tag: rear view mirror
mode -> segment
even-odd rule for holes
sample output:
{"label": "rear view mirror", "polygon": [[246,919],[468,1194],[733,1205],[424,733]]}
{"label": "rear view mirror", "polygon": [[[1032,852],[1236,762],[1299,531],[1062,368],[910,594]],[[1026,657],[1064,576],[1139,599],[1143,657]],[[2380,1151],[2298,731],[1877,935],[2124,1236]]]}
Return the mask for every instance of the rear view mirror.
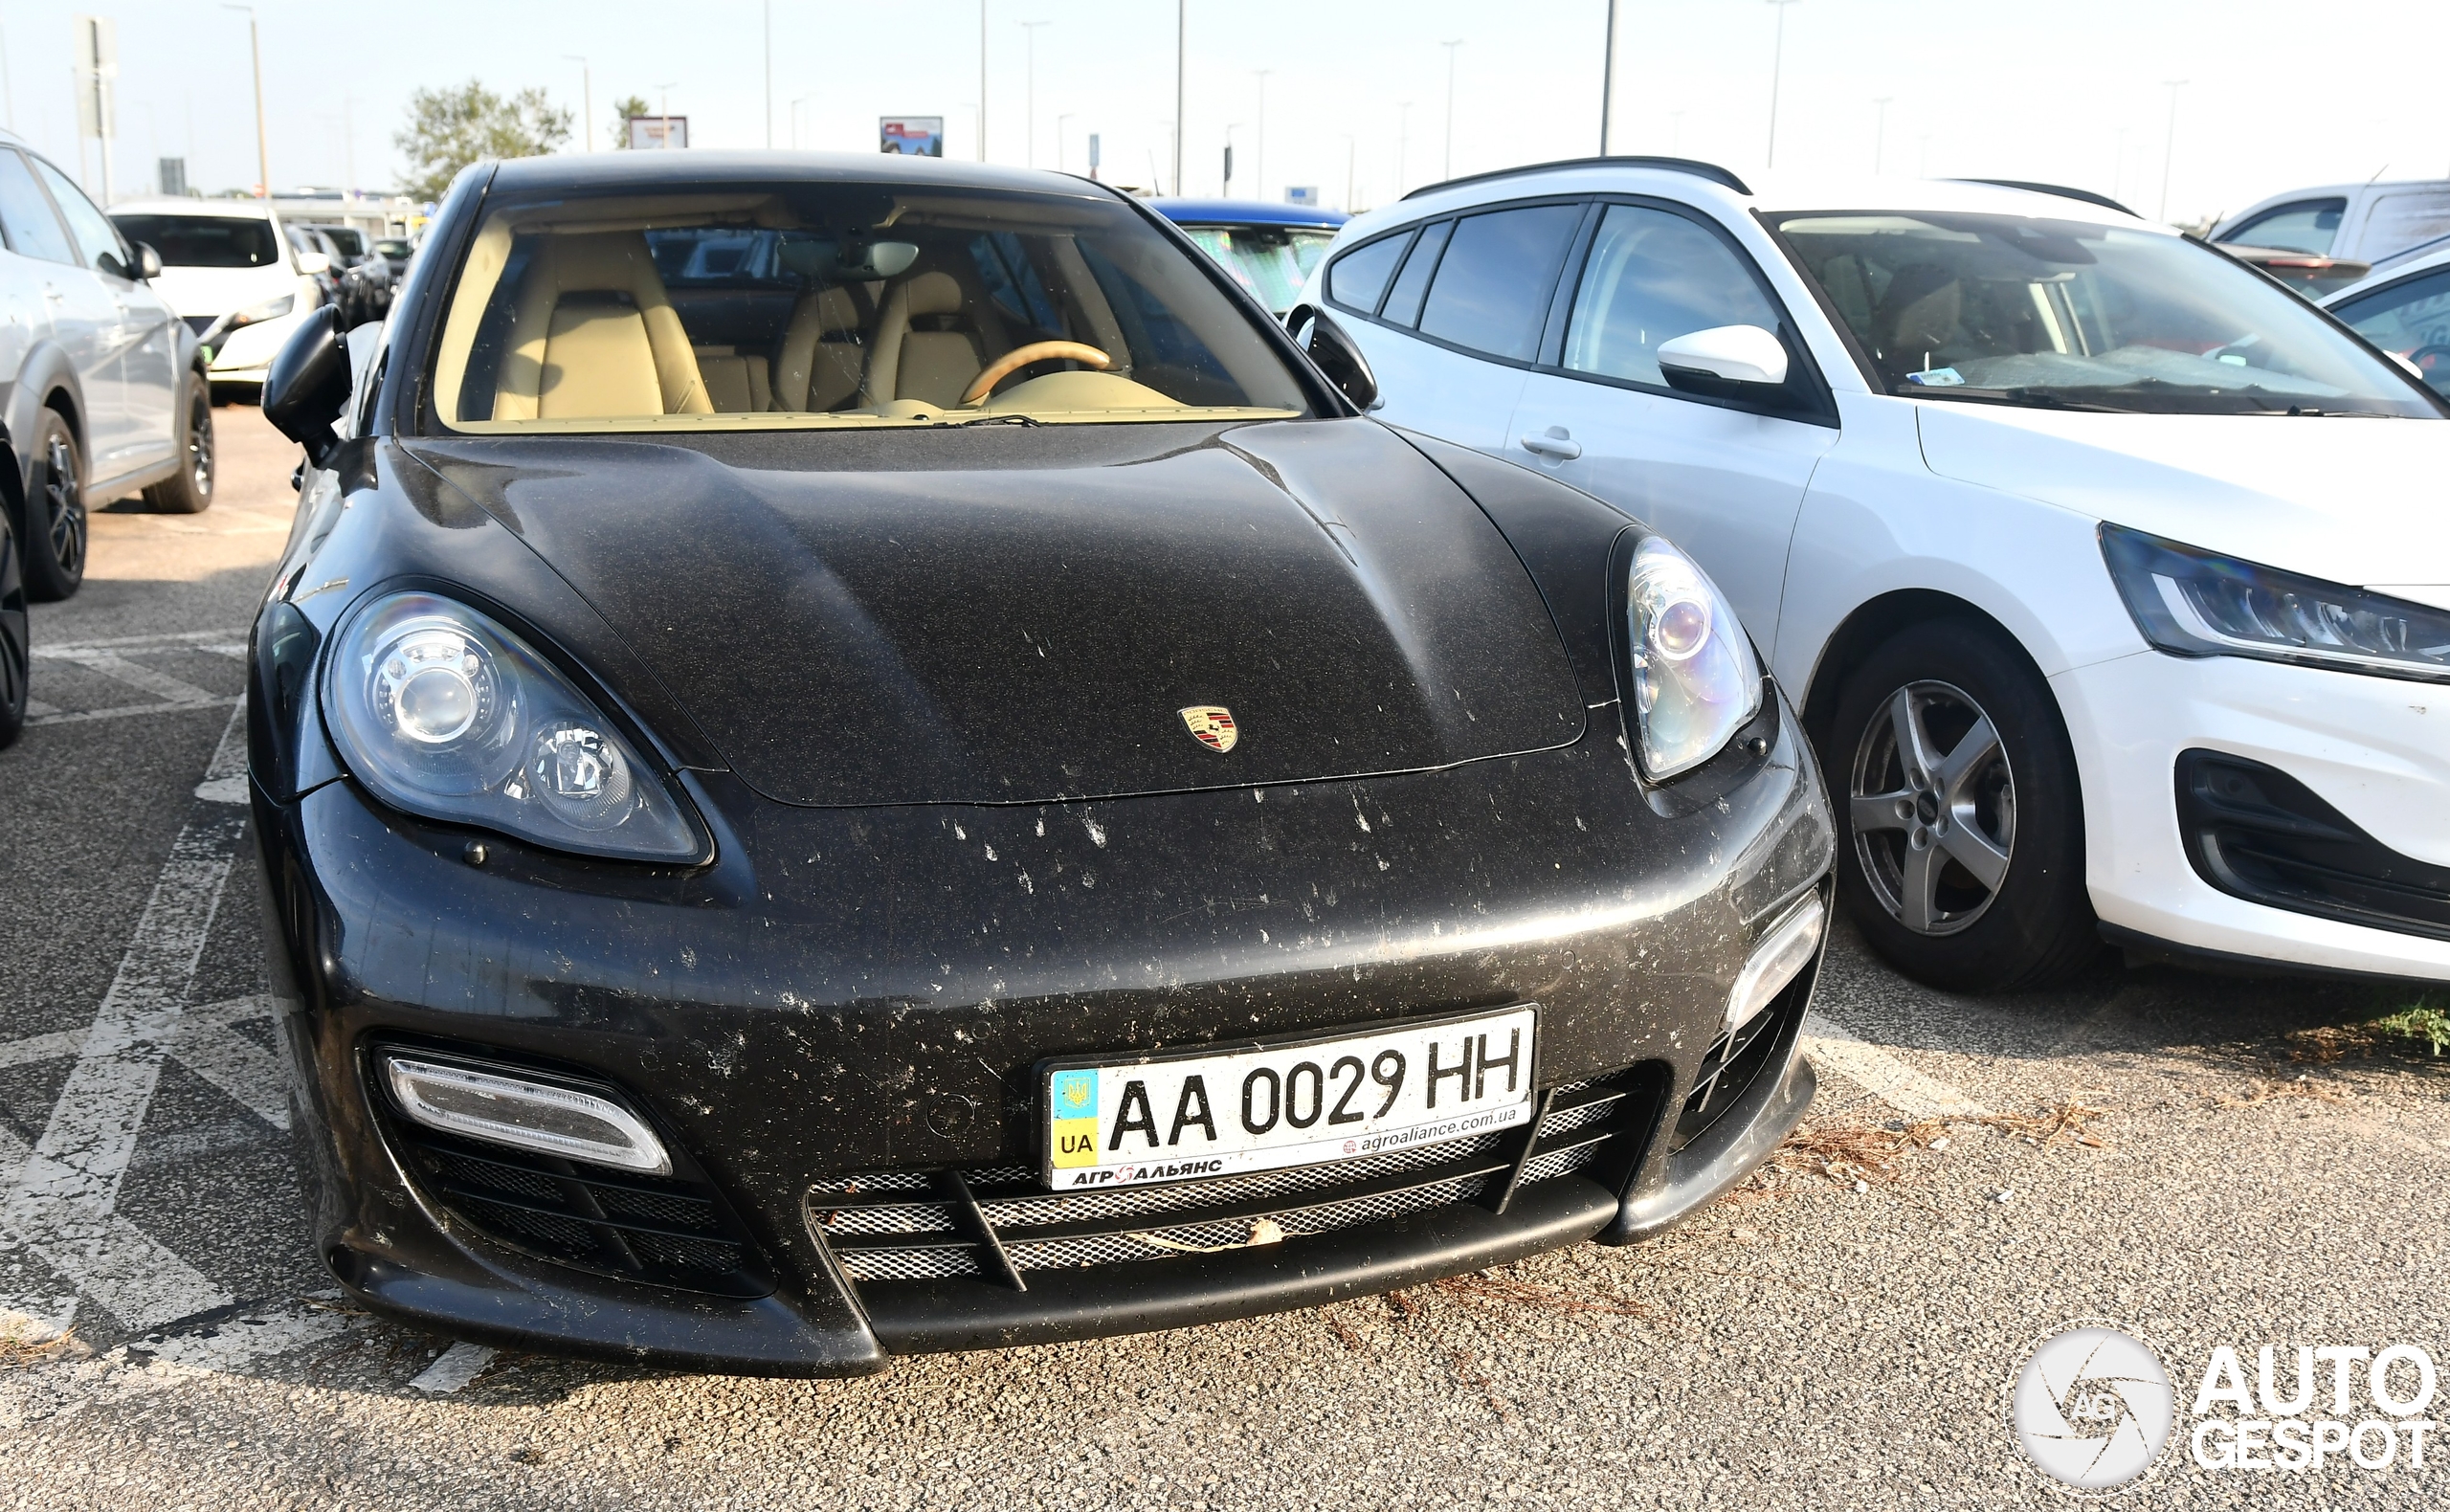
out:
{"label": "rear view mirror", "polygon": [[1736,397],[1747,390],[1782,386],[1788,378],[1789,357],[1785,345],[1774,333],[1756,325],[1742,324],[1708,328],[1670,339],[1655,350],[1664,379],[1673,388],[1715,397]]}
{"label": "rear view mirror", "polygon": [[351,372],[345,337],[340,332],[336,307],[328,304],[317,307],[303,319],[272,362],[260,397],[261,414],[280,432],[304,447],[311,464],[320,466],[340,443],[333,428],[342,415],[351,388]]}
{"label": "rear view mirror", "polygon": [[1384,400],[1371,369],[1358,344],[1324,312],[1308,304],[1297,305],[1285,318],[1286,328],[1323,374],[1359,409],[1366,412],[1381,408]]}

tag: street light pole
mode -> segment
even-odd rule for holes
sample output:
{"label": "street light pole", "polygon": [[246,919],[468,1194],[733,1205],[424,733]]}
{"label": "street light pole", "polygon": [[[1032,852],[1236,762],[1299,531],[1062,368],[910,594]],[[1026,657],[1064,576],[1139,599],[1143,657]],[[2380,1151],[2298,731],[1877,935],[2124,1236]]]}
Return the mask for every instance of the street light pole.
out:
{"label": "street light pole", "polygon": [[256,112],[258,143],[259,197],[270,198],[271,186],[268,166],[268,141],[263,95],[259,41],[256,12],[252,5],[230,4],[225,1],[222,8],[245,12],[249,15],[251,55],[253,63]]}
{"label": "street light pole", "polygon": [[1352,134],[1341,134],[1348,145],[1348,170],[1346,193],[1340,206],[1348,213],[1353,212],[1355,173],[1356,137]]}
{"label": "street light pole", "polygon": [[1608,0],[1603,58],[1603,85],[1599,140],[1599,152],[1603,157],[1609,155],[1613,99],[1613,81],[1616,46],[1617,0]]}
{"label": "street light pole", "polygon": [[2171,91],[2167,136],[2165,143],[2165,162],[2157,219],[2166,222],[2174,146],[2174,133],[2179,90],[2190,80],[2164,80],[2165,86]]}
{"label": "street light pole", "polygon": [[1026,162],[1028,167],[1035,167],[1035,31],[1049,24],[1046,20],[1019,22],[1024,30],[1028,42],[1025,97],[1026,127]]}
{"label": "street light pole", "polygon": [[1254,170],[1252,177],[1257,198],[1264,199],[1265,190],[1264,173],[1266,80],[1273,70],[1255,70],[1258,89]]}
{"label": "street light pole", "polygon": [[1776,29],[1773,49],[1772,85],[1770,103],[1769,139],[1765,167],[1774,167],[1778,107],[1782,69],[1784,15],[1787,8],[1797,0],[1766,0],[1776,11]]}
{"label": "street light pole", "polygon": [[1078,113],[1059,113],[1058,119],[1058,172],[1067,171],[1066,134],[1066,123]]}
{"label": "street light pole", "polygon": [[1886,108],[1893,101],[1893,97],[1881,97],[1874,100],[1877,109],[1875,162],[1875,178],[1881,175],[1884,159],[1884,124]]}
{"label": "street light pole", "polygon": [[1183,193],[1182,153],[1185,118],[1183,112],[1185,96],[1187,0],[1177,0],[1177,105],[1173,137],[1172,165],[1173,193],[1178,196]]}
{"label": "street light pole", "polygon": [[1444,167],[1443,178],[1452,179],[1452,151],[1456,69],[1456,50],[1463,43],[1461,38],[1439,43],[1448,50],[1449,60],[1446,103]]}
{"label": "street light pole", "polygon": [[1409,112],[1414,102],[1407,100],[1398,103],[1399,117],[1398,146],[1394,193],[1398,200],[1404,195],[1407,179],[1407,166],[1409,132]]}
{"label": "street light pole", "polygon": [[582,62],[583,85],[583,111],[581,135],[585,152],[596,151],[591,134],[593,127],[591,90],[591,66],[587,56],[576,55],[563,55],[564,60],[574,60]]}
{"label": "street light pole", "polygon": [[789,107],[791,125],[791,144],[793,150],[798,150],[801,145],[798,123],[798,115],[800,106],[815,97],[813,92],[791,100]]}
{"label": "street light pole", "polygon": [[668,150],[671,146],[669,126],[670,119],[668,108],[668,90],[673,80],[656,85],[658,90],[658,118],[661,128],[659,150]]}

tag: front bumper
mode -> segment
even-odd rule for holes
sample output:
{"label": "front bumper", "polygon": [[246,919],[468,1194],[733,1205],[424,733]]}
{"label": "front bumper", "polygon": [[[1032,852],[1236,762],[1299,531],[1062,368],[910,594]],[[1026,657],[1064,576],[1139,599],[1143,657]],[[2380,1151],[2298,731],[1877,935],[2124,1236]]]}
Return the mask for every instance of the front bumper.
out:
{"label": "front bumper", "polygon": [[2392,851],[2437,867],[2450,862],[2450,688],[2233,657],[2183,658],[2149,651],[2065,672],[2051,679],[2069,728],[2085,796],[2088,887],[2096,912],[2114,938],[2158,943],[2208,956],[2323,971],[2433,980],[2450,979],[2450,941],[2250,901],[2210,885],[2188,857],[2180,828],[2176,785],[2180,753],[2199,749],[2243,757],[2285,772]]}
{"label": "front bumper", "polygon": [[[297,1066],[322,1254],[352,1294],[384,1310],[471,1338],[740,1371],[846,1375],[882,1368],[887,1353],[986,1346],[1167,1327],[1325,1301],[1501,1262],[1587,1237],[1620,1243],[1671,1226],[1765,1159],[1810,1101],[1811,1070],[1793,1055],[1813,971],[1765,1012],[1749,1050],[1715,1043],[1726,994],[1752,938],[1804,890],[1827,885],[1828,812],[1793,719],[1781,710],[1773,745],[1711,802],[1662,813],[1633,789],[1612,742],[1401,778],[1016,809],[791,810],[760,801],[721,773],[686,779],[719,834],[717,864],[686,875],[579,862],[495,840],[481,869],[462,860],[463,834],[376,811],[344,779],[280,807],[256,791],[273,977]],[[1270,1243],[1001,1277],[854,1278],[811,1194],[868,1180],[1035,1167],[1038,1060],[1282,1034],[1521,1001],[1542,1004],[1538,1080],[1547,1087],[1616,1077],[1631,1090],[1605,1156],[1539,1181],[1456,1187],[1456,1197]],[[479,1220],[407,1148],[367,1078],[368,1047],[391,1040],[571,1070],[621,1088],[688,1158],[759,1257],[760,1286],[690,1290],[557,1262]]]}
{"label": "front bumper", "polygon": [[271,363],[310,311],[293,311],[293,313],[228,330],[216,345],[209,368],[210,380],[227,383],[261,383],[266,379]]}

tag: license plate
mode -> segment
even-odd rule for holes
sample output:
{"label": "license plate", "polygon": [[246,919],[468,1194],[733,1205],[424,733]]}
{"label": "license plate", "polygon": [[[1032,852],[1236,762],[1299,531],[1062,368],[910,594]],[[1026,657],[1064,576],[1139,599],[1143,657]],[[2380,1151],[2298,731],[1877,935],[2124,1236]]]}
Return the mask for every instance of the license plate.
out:
{"label": "license plate", "polygon": [[1046,1127],[1044,1177],[1054,1190],[1143,1185],[1294,1167],[1414,1147],[1525,1125],[1533,1105],[1536,1004],[1462,1017],[1393,1026],[1370,1032],[1103,1063],[1092,1058],[1052,1062],[1042,1068]]}

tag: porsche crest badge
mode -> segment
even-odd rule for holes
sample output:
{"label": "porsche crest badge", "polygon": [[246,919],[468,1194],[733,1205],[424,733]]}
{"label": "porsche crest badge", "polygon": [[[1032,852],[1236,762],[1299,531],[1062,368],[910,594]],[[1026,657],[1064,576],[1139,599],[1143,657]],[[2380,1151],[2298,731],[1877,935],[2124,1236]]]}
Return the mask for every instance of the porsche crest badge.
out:
{"label": "porsche crest badge", "polygon": [[1194,705],[1178,711],[1192,736],[1203,745],[1219,753],[1228,752],[1236,745],[1238,736],[1237,724],[1230,709],[1220,705]]}

